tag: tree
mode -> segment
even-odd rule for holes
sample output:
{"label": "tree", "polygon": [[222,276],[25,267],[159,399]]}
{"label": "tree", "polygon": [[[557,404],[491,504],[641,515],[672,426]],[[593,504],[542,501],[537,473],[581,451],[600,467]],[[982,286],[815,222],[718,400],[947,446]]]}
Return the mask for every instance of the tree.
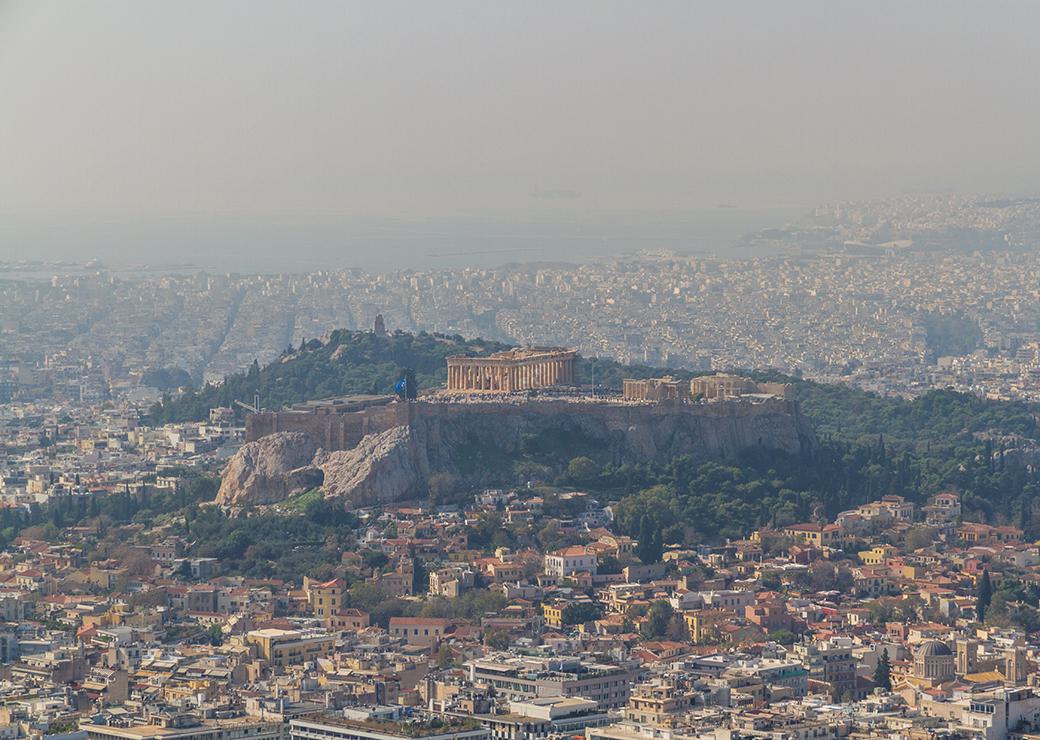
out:
{"label": "tree", "polygon": [[674,610],[670,602],[662,599],[654,602],[650,607],[646,619],[640,627],[640,635],[645,639],[658,639],[664,637],[668,630],[670,622],[674,614]]}
{"label": "tree", "polygon": [[389,557],[383,552],[375,550],[365,550],[362,554],[362,559],[366,567],[372,570],[380,570],[389,563]]}
{"label": "tree", "polygon": [[571,459],[567,467],[566,474],[566,478],[571,481],[579,483],[587,482],[591,481],[597,477],[599,473],[599,469],[595,462],[590,458],[585,456],[581,456]]}
{"label": "tree", "polygon": [[508,634],[501,630],[489,630],[484,639],[484,644],[493,650],[503,651],[508,649],[510,645],[510,639]]}
{"label": "tree", "polygon": [[976,591],[976,610],[977,620],[981,622],[985,619],[986,614],[992,600],[993,590],[988,570],[987,568],[983,573],[979,580]]}
{"label": "tree", "polygon": [[568,604],[563,610],[562,615],[562,622],[566,625],[573,625],[582,624],[599,619],[601,615],[599,607],[594,603],[588,602]]}
{"label": "tree", "polygon": [[662,551],[660,532],[649,515],[644,513],[640,523],[639,538],[637,550],[637,555],[644,564],[650,564],[660,562]]}
{"label": "tree", "polygon": [[907,531],[904,543],[904,549],[906,553],[911,553],[921,548],[931,545],[935,540],[935,531],[931,528],[924,526],[915,526]]}
{"label": "tree", "polygon": [[884,648],[879,659],[873,675],[873,680],[876,686],[885,689],[886,691],[891,690],[891,665],[887,648]]}
{"label": "tree", "polygon": [[448,668],[454,666],[454,656],[451,649],[447,643],[442,642],[439,647],[436,656],[436,664],[438,668]]}
{"label": "tree", "polygon": [[417,398],[418,392],[418,387],[415,372],[411,367],[406,367],[401,369],[401,379],[395,387],[395,390],[402,399],[413,400]]}
{"label": "tree", "polygon": [[438,472],[430,475],[427,482],[428,490],[428,495],[430,503],[435,506],[449,502],[458,491],[459,487],[459,479],[450,473],[446,472]]}
{"label": "tree", "polygon": [[788,630],[784,630],[769,631],[768,638],[772,641],[782,645],[793,645],[798,639],[798,635]]}
{"label": "tree", "polygon": [[413,574],[412,583],[412,594],[424,594],[429,588],[429,575],[423,561],[417,557],[413,556],[412,561],[412,570]]}
{"label": "tree", "polygon": [[671,618],[666,629],[664,637],[668,640],[676,642],[685,642],[690,636],[686,623],[682,615],[675,613]]}
{"label": "tree", "polygon": [[212,646],[220,646],[224,640],[224,634],[222,628],[217,624],[213,624],[207,629],[206,634],[207,638]]}

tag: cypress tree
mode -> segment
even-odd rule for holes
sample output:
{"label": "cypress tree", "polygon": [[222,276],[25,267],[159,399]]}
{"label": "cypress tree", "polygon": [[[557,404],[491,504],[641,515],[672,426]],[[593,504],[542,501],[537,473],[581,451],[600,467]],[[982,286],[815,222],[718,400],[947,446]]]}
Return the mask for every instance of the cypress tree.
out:
{"label": "cypress tree", "polygon": [[660,561],[662,549],[660,533],[649,515],[644,514],[640,522],[639,540],[637,553],[641,561],[645,564],[652,564]]}
{"label": "cypress tree", "polygon": [[873,675],[873,680],[876,686],[887,690],[891,690],[891,665],[887,648],[884,647]]}
{"label": "cypress tree", "polygon": [[992,586],[989,574],[988,569],[983,571],[982,575],[978,582],[976,594],[976,610],[978,622],[984,621],[985,617],[992,599]]}

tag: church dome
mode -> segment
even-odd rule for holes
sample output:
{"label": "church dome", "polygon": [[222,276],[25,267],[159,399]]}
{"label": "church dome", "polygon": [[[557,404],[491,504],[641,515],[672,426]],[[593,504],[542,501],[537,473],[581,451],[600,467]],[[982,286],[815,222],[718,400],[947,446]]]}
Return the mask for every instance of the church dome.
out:
{"label": "church dome", "polygon": [[920,657],[945,656],[949,656],[953,654],[950,648],[944,643],[937,640],[929,640],[921,644],[915,656]]}

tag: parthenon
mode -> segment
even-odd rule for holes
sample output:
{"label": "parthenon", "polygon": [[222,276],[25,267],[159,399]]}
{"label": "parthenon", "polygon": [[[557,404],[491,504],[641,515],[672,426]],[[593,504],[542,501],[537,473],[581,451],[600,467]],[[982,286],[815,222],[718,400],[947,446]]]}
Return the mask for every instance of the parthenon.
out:
{"label": "parthenon", "polygon": [[448,372],[448,391],[457,393],[486,392],[505,393],[563,385],[574,384],[574,361],[577,350],[555,347],[527,347],[498,352],[486,357],[451,356],[447,358]]}

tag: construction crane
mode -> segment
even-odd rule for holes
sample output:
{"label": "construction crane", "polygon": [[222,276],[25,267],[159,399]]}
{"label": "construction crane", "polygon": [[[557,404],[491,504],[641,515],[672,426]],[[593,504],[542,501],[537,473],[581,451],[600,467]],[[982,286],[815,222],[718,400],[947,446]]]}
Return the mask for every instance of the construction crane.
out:
{"label": "construction crane", "polygon": [[254,401],[253,406],[239,400],[235,400],[234,403],[244,409],[253,413],[260,413],[260,397],[258,392],[254,396]]}

